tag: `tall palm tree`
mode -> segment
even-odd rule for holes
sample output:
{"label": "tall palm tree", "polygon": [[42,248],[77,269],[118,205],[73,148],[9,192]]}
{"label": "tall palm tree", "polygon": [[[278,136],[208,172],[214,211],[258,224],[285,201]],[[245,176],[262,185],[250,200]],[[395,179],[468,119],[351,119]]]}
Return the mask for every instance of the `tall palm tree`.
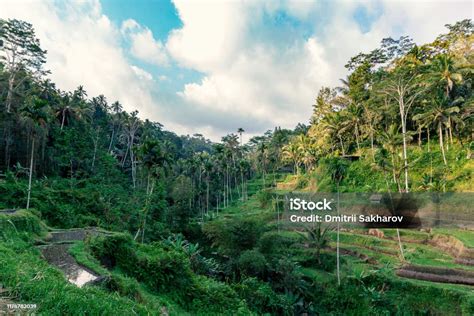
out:
{"label": "tall palm tree", "polygon": [[313,145],[312,139],[305,134],[301,134],[297,136],[296,140],[295,140],[298,147],[299,154],[297,156],[305,166],[305,171],[308,172],[312,167],[312,166],[316,159],[315,152],[314,143]]}
{"label": "tall palm tree", "polygon": [[70,124],[71,119],[82,120],[86,120],[88,121],[91,117],[93,112],[92,105],[85,100],[86,92],[80,87],[72,93],[62,93],[60,97],[59,101],[54,109],[55,115],[61,121],[60,128],[62,131],[66,124]]}
{"label": "tall palm tree", "polygon": [[354,133],[357,147],[358,150],[360,150],[360,132],[362,121],[363,108],[352,103],[347,107],[347,111],[345,113],[345,118],[342,124],[342,128],[340,129],[340,133],[343,133],[347,131]]}
{"label": "tall palm tree", "polygon": [[111,116],[112,124],[112,134],[111,134],[109,146],[108,151],[111,152],[114,141],[117,126],[121,123],[121,119],[120,115],[123,109],[122,105],[117,101],[115,101],[115,102],[111,104],[110,108],[112,111],[112,118]]}
{"label": "tall palm tree", "polygon": [[46,101],[35,96],[28,98],[24,105],[20,109],[19,113],[21,122],[25,125],[29,132],[32,140],[31,147],[28,189],[26,209],[29,209],[30,204],[31,190],[32,179],[34,163],[35,141],[46,132],[50,115],[50,108]]}
{"label": "tall palm tree", "polygon": [[147,172],[147,176],[146,199],[143,213],[143,217],[141,225],[136,234],[135,240],[141,230],[142,238],[142,242],[144,241],[146,226],[146,220],[149,209],[150,208],[151,198],[153,194],[155,184],[155,180],[159,177],[162,169],[169,166],[171,163],[171,156],[163,149],[161,144],[156,140],[147,139],[137,149],[137,157],[139,160],[141,165],[143,165]]}
{"label": "tall palm tree", "polygon": [[343,139],[343,135],[346,130],[344,128],[344,118],[341,112],[334,112],[330,115],[325,116],[322,122],[323,127],[333,140],[335,139],[339,141],[339,144],[341,148],[343,157],[346,154]]}
{"label": "tall palm tree", "polygon": [[132,174],[132,178],[133,188],[137,187],[136,186],[136,159],[134,150],[135,142],[137,137],[137,133],[141,126],[142,122],[138,116],[138,111],[135,111],[130,114],[124,117],[124,123],[123,136],[125,137],[127,145],[127,150],[123,162],[124,164],[125,162],[128,151],[130,154],[131,168]]}
{"label": "tall palm tree", "polygon": [[436,86],[440,85],[443,87],[445,96],[449,98],[451,90],[453,89],[455,83],[462,81],[462,76],[455,64],[454,58],[452,56],[445,54],[438,54],[432,61],[429,65],[427,74],[428,78],[428,82]]}
{"label": "tall palm tree", "polygon": [[444,165],[447,165],[447,162],[444,148],[443,131],[443,126],[447,126],[449,124],[450,120],[454,113],[459,113],[460,109],[456,106],[446,106],[447,102],[447,97],[440,97],[442,98],[437,98],[431,102],[423,113],[418,114],[413,117],[414,120],[426,121],[430,121],[437,127],[440,147],[443,159]]}
{"label": "tall palm tree", "polygon": [[240,138],[240,146],[244,145],[243,144],[243,140],[242,135],[245,131],[241,126],[239,129],[238,127],[237,133],[239,134]]}
{"label": "tall palm tree", "polygon": [[[343,159],[336,157],[330,158],[327,163],[327,166],[331,175],[332,180],[336,183],[337,191],[337,215],[341,214],[340,213],[340,184],[343,179],[344,178],[348,168],[347,161]],[[340,223],[338,220],[337,225],[337,243],[336,247],[337,265],[337,273],[338,285],[340,285],[340,227]]]}
{"label": "tall palm tree", "polygon": [[382,146],[390,155],[391,159],[391,163],[390,165],[392,169],[393,182],[397,184],[398,190],[401,191],[401,187],[400,183],[401,173],[404,167],[402,162],[400,161],[398,153],[398,149],[403,143],[403,136],[399,133],[399,129],[396,124],[391,124],[386,131],[382,131],[378,133],[377,138],[379,142]]}
{"label": "tall palm tree", "polygon": [[293,173],[297,175],[299,174],[299,167],[301,160],[301,153],[299,145],[295,142],[293,141],[283,147],[283,159],[287,161],[291,161],[293,164]]}

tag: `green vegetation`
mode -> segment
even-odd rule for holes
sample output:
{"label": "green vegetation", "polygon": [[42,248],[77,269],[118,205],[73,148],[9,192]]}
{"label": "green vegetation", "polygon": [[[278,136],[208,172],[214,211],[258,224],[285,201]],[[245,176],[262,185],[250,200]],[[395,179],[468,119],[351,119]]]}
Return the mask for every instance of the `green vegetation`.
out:
{"label": "green vegetation", "polygon": [[[473,191],[473,104],[473,24],[469,19],[447,26],[449,32],[422,46],[414,45],[409,38],[385,39],[379,49],[353,57],[347,65],[350,74],[341,87],[322,88],[316,99],[310,126],[300,124],[293,130],[276,128],[243,144],[241,128],[214,144],[199,134],[180,136],[163,129],[161,123],[140,119],[137,111],[127,113],[118,101],[109,103],[103,95],[89,97],[82,86],[72,91],[61,91],[45,77],[46,52],[42,50],[32,25],[18,20],[0,20],[0,91],[0,99],[5,108],[0,113],[0,209],[10,209],[0,212],[0,282],[12,302],[37,304],[37,314],[54,315],[269,315],[342,315],[474,315],[474,296],[471,285],[440,283],[399,277],[399,272],[404,269],[411,273],[444,268],[466,276],[474,270],[473,266],[457,259],[472,260],[452,253],[456,249],[472,255],[474,246],[472,229],[438,228],[428,231],[382,229],[377,237],[362,229],[343,230],[338,226],[329,228],[318,226],[296,229],[280,221],[280,203],[282,194],[297,191],[344,192]],[[62,271],[45,260],[36,244],[51,244],[49,236],[73,228],[99,227],[82,240],[60,240],[77,262],[102,277],[80,288],[68,282]],[[457,248],[449,249],[438,240],[454,243]],[[458,201],[459,211],[473,211]]]}

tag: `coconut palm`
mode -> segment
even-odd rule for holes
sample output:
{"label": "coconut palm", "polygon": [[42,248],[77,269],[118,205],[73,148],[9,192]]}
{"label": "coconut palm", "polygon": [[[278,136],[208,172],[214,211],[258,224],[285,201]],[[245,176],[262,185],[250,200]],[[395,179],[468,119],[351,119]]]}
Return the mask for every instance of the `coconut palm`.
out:
{"label": "coconut palm", "polygon": [[321,264],[321,251],[327,244],[329,240],[327,233],[333,229],[328,226],[322,229],[322,224],[318,223],[315,227],[305,227],[305,233],[300,233],[306,240],[310,247],[314,247],[315,251],[316,259],[319,264]]}
{"label": "coconut palm", "polygon": [[161,144],[156,140],[152,140],[148,139],[141,144],[137,149],[137,158],[147,171],[147,178],[146,197],[145,206],[144,206],[142,223],[135,236],[136,240],[141,230],[142,238],[142,242],[144,241],[146,226],[146,219],[150,207],[151,199],[154,190],[155,180],[160,176],[161,170],[171,164],[171,156],[163,149]]}
{"label": "coconut palm", "polygon": [[357,148],[360,151],[360,131],[362,123],[363,109],[364,108],[360,107],[353,103],[352,103],[347,107],[347,111],[345,113],[345,117],[339,132],[343,133],[347,131],[351,133],[354,132]]}
{"label": "coconut palm", "polygon": [[240,140],[240,146],[242,146],[243,142],[242,135],[245,131],[241,126],[239,129],[238,127],[237,133],[239,134]]}
{"label": "coconut palm", "polygon": [[450,93],[454,86],[454,84],[462,81],[462,75],[455,66],[455,62],[452,56],[445,54],[439,54],[433,59],[431,63],[428,67],[427,78],[428,76],[428,82],[435,86],[439,85],[443,86],[444,94],[449,99]]}
{"label": "coconut palm", "polygon": [[[342,155],[345,156],[345,149],[343,139],[343,135],[345,130],[344,125],[345,120],[343,115],[339,112],[334,112],[330,115],[325,116],[322,122],[323,127],[330,136],[332,140],[337,139],[339,142],[342,151]],[[334,147],[334,144],[331,145]]]}
{"label": "coconut palm", "polygon": [[460,109],[456,106],[447,107],[447,97],[441,97],[433,100],[427,107],[424,112],[416,115],[413,118],[415,121],[418,120],[425,122],[430,122],[436,126],[438,131],[439,143],[443,159],[444,164],[447,165],[447,162],[444,148],[443,131],[443,126],[448,126],[450,119],[454,113],[459,113]]}
{"label": "coconut palm", "polygon": [[[340,213],[340,184],[344,177],[347,171],[348,166],[346,160],[334,157],[327,160],[327,167],[332,180],[336,183],[337,191],[337,215],[341,214]],[[340,285],[340,246],[339,248],[340,240],[340,223],[338,220],[337,225],[337,242],[336,246],[337,264],[337,273],[338,285]]]}
{"label": "coconut palm", "polygon": [[399,191],[401,191],[400,180],[402,171],[404,167],[403,163],[400,159],[400,157],[397,152],[399,147],[403,144],[403,136],[399,133],[399,129],[395,124],[391,124],[386,131],[382,131],[378,133],[377,138],[379,142],[382,146],[390,155],[391,161],[390,165],[392,169],[392,174],[394,183],[396,183]]}
{"label": "coconut palm", "polygon": [[34,162],[35,144],[38,138],[42,136],[46,131],[48,126],[48,122],[50,118],[50,108],[46,101],[35,96],[28,99],[20,109],[19,113],[21,121],[29,131],[31,138],[31,146],[30,163],[29,174],[28,189],[26,209],[29,209],[30,204],[31,190],[32,179]]}
{"label": "coconut palm", "polygon": [[111,116],[112,124],[112,132],[109,145],[108,151],[111,152],[116,132],[117,127],[119,127],[121,122],[121,115],[123,108],[120,102],[116,101],[115,102],[111,104],[110,108],[112,111],[112,118]]}
{"label": "coconut palm", "polygon": [[299,167],[301,160],[301,153],[299,145],[295,142],[290,142],[290,143],[284,146],[283,149],[283,159],[287,161],[291,161],[293,164],[293,173],[295,174],[299,174]]}

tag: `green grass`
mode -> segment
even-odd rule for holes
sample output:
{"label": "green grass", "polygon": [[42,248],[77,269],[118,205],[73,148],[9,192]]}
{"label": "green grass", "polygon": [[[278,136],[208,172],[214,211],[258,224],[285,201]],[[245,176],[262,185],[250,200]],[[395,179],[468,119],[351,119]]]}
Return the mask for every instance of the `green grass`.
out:
{"label": "green grass", "polygon": [[469,230],[456,229],[450,228],[435,228],[434,230],[433,228],[433,233],[437,233],[452,236],[460,240],[464,245],[465,246],[470,248],[474,248],[474,232]]}
{"label": "green grass", "polygon": [[40,314],[55,315],[115,315],[124,314],[153,315],[158,313],[143,306],[133,300],[121,297],[96,287],[89,287],[79,288],[67,281],[61,271],[51,266],[41,259],[38,251],[28,243],[14,240],[10,240],[0,243],[0,281],[10,292],[13,296],[13,301],[19,303],[26,303],[37,304],[38,308],[36,312]]}

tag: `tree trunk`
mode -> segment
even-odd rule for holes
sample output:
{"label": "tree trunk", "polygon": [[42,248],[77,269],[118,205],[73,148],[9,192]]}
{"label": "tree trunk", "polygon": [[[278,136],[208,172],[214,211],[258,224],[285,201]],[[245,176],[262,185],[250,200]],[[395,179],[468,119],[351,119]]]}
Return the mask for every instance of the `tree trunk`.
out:
{"label": "tree trunk", "polygon": [[360,151],[359,138],[359,133],[357,124],[356,123],[355,130],[356,142],[358,151]]}
{"label": "tree trunk", "polygon": [[61,126],[60,130],[62,131],[64,126],[65,120],[65,109],[63,109],[62,114],[62,119]]}
{"label": "tree trunk", "polygon": [[210,185],[209,174],[207,177],[207,182],[206,199],[206,213],[208,216],[209,212],[209,191]]}
{"label": "tree trunk", "polygon": [[108,151],[110,154],[112,146],[114,138],[115,132],[115,124],[113,127],[111,138],[109,145]]}
{"label": "tree trunk", "polygon": [[372,157],[374,163],[375,161],[375,155],[374,142],[373,131],[371,126],[371,130],[370,137],[371,145]]}
{"label": "tree trunk", "polygon": [[428,152],[432,151],[430,149],[430,128],[428,125],[427,130],[427,136],[428,148]]}
{"label": "tree trunk", "polygon": [[419,127],[418,130],[418,146],[421,147],[421,127]]}
{"label": "tree trunk", "polygon": [[449,127],[448,127],[450,142],[452,146],[453,143],[452,127],[452,122],[450,117],[449,116],[448,121]]}
{"label": "tree trunk", "polygon": [[92,164],[91,168],[93,172],[94,170],[96,157],[98,144],[98,139],[99,135],[97,134],[95,139],[94,142],[94,148]]}
{"label": "tree trunk", "polygon": [[27,203],[26,208],[28,211],[30,204],[31,190],[32,180],[34,157],[35,138],[33,137],[32,137],[31,151],[30,164],[29,177],[28,188]]}
{"label": "tree trunk", "polygon": [[6,101],[6,112],[9,113],[11,112],[11,106],[13,97],[14,83],[15,78],[15,74],[13,71],[13,74],[9,77],[8,84],[8,89]]}
{"label": "tree trunk", "polygon": [[[146,220],[149,208],[150,203],[154,188],[154,182],[152,182],[149,189],[146,200],[145,205],[144,215],[142,227],[142,237],[141,242],[144,243],[145,234],[146,228]],[[137,236],[140,230],[140,228],[137,233]]]}
{"label": "tree trunk", "polygon": [[342,151],[342,155],[345,156],[345,152],[344,145],[342,141],[342,139],[339,135],[338,139],[339,138],[340,143]]}
{"label": "tree trunk", "polygon": [[136,172],[134,155],[133,150],[133,145],[134,139],[133,134],[130,138],[129,146],[129,150],[131,159],[132,180],[134,190],[136,187]]}
{"label": "tree trunk", "polygon": [[439,123],[438,125],[439,141],[440,147],[442,154],[443,160],[445,167],[447,164],[447,162],[444,149],[443,138],[443,133],[441,123]]}
{"label": "tree trunk", "polygon": [[126,151],[124,156],[123,157],[121,165],[121,166],[123,169],[126,161],[127,155],[128,157],[129,146],[127,145]]}
{"label": "tree trunk", "polygon": [[12,143],[12,136],[10,122],[6,122],[5,127],[4,133],[5,151],[4,156],[5,162],[5,166],[6,170],[9,170],[10,162],[10,146]]}
{"label": "tree trunk", "polygon": [[246,199],[245,193],[244,190],[244,181],[243,174],[242,170],[240,170],[241,180],[241,185],[242,197],[242,201],[245,201]]}
{"label": "tree trunk", "polygon": [[[337,254],[336,252],[337,258],[337,275],[338,285],[339,287],[341,282],[340,277],[340,221],[337,221],[337,241],[336,248]],[[340,213],[340,201],[339,184],[339,180],[337,183],[337,213],[338,217]]]}
{"label": "tree trunk", "polygon": [[[405,190],[407,193],[409,188],[408,179],[408,169],[407,150],[406,131],[406,124],[404,110],[401,110],[402,124],[402,128],[403,148],[403,154],[404,164],[405,184]],[[399,107],[402,109],[402,106]]]}

